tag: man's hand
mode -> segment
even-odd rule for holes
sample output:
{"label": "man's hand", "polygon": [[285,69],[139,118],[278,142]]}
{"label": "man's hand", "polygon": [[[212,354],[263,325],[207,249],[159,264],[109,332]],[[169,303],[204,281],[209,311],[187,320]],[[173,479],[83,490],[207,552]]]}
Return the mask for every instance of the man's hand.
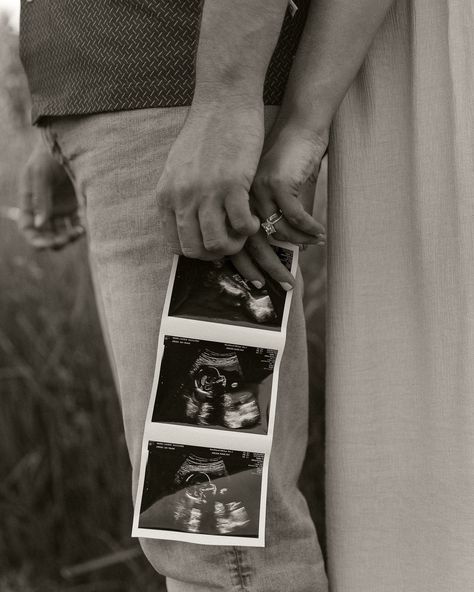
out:
{"label": "man's hand", "polygon": [[67,174],[61,165],[56,162],[41,141],[38,141],[20,177],[20,208],[19,227],[29,244],[37,249],[59,249],[76,240],[84,234],[84,228],[81,224],[78,214],[78,203],[74,188]]}
{"label": "man's hand", "polygon": [[247,237],[257,232],[259,228],[259,221],[249,208],[249,191],[255,174],[263,143],[263,107],[258,103],[248,106],[238,100],[234,103],[223,101],[214,103],[193,105],[183,128],[170,151],[164,170],[158,184],[158,202],[168,240],[174,251],[189,257],[210,260],[237,253],[241,250]]}
{"label": "man's hand", "polygon": [[171,150],[158,186],[159,202],[169,240],[174,249],[189,257],[205,259],[214,259],[240,252],[247,238],[259,230],[259,221],[249,208],[249,192],[261,153],[264,134],[262,97],[266,71],[279,36],[289,0],[269,0],[257,3],[253,0],[206,0],[203,7],[196,62],[194,98],[186,123]]}

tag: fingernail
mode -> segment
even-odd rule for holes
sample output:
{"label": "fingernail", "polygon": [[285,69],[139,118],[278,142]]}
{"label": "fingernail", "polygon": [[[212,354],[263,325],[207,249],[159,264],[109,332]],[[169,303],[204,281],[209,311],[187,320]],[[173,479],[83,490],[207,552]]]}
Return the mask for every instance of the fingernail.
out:
{"label": "fingernail", "polygon": [[46,221],[46,216],[45,216],[42,214],[36,214],[34,218],[34,226],[37,228],[41,227]]}
{"label": "fingernail", "polygon": [[256,289],[260,289],[263,288],[264,285],[265,284],[260,281],[256,280],[252,280],[251,283]]}
{"label": "fingernail", "polygon": [[293,289],[293,287],[290,283],[284,282],[280,282],[280,284],[284,290],[288,292],[289,291]]}
{"label": "fingernail", "polygon": [[326,244],[326,242],[324,241],[320,241],[316,243],[318,247],[319,246],[325,246]]}

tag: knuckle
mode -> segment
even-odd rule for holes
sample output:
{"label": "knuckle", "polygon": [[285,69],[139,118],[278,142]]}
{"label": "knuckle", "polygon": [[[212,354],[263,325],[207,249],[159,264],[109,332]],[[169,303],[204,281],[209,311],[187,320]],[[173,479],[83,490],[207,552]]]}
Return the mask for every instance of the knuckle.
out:
{"label": "knuckle", "polygon": [[211,188],[219,193],[224,192],[228,195],[238,198],[242,196],[245,190],[246,184],[239,176],[235,176],[231,174],[226,174],[219,179],[214,181],[211,185]]}
{"label": "knuckle", "polygon": [[280,175],[274,174],[276,175],[273,175],[270,182],[271,186],[274,191],[279,191],[284,190],[288,186],[288,182],[287,179]]}
{"label": "knuckle", "polygon": [[241,234],[245,234],[254,231],[254,225],[251,223],[246,219],[242,217],[238,218],[234,218],[232,221],[232,226],[234,230]]}
{"label": "knuckle", "polygon": [[186,196],[190,194],[194,190],[195,192],[196,188],[192,185],[185,180],[175,180],[170,189],[170,194],[178,196]]}
{"label": "knuckle", "polygon": [[207,250],[213,252],[221,252],[225,251],[227,246],[227,242],[223,239],[219,238],[208,238],[204,239],[204,245],[206,249]]}
{"label": "knuckle", "polygon": [[188,185],[186,183],[177,181],[173,181],[170,179],[166,179],[158,185],[157,190],[157,194],[159,201],[162,201],[165,205],[169,206],[174,203],[179,202],[184,197],[188,195],[189,189]]}
{"label": "knuckle", "polygon": [[295,225],[301,224],[304,220],[304,215],[301,213],[293,212],[290,214],[285,216],[286,219],[290,224]]}
{"label": "knuckle", "polygon": [[273,193],[279,193],[283,192],[287,189],[288,183],[285,177],[278,173],[274,173],[266,176],[262,179],[262,187],[269,190]]}
{"label": "knuckle", "polygon": [[185,257],[192,258],[199,258],[202,254],[200,250],[194,247],[186,246],[182,246],[181,251],[182,249],[182,253]]}
{"label": "knuckle", "polygon": [[183,234],[189,236],[189,222],[187,218],[184,214],[184,213],[178,210],[179,211],[175,211],[176,217],[176,225],[178,232]]}

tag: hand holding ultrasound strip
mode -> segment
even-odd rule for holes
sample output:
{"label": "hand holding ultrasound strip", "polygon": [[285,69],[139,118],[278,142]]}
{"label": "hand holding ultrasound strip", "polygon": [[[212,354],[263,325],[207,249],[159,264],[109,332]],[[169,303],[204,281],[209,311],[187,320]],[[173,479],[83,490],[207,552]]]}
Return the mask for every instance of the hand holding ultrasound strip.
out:
{"label": "hand holding ultrasound strip", "polygon": [[[173,264],[160,331],[155,372],[144,434],[138,491],[134,514],[133,536],[221,545],[264,546],[267,481],[275,414],[279,366],[284,347],[291,295],[268,277],[265,288],[258,290],[245,282],[229,261],[203,262],[176,256]],[[292,274],[296,274],[298,249],[292,245],[274,243],[274,249]]]}

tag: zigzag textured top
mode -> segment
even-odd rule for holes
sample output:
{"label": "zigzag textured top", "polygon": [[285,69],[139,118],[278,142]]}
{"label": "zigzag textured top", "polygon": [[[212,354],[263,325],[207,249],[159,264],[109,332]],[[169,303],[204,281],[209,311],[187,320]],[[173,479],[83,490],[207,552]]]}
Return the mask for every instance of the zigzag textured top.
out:
{"label": "zigzag textured top", "polygon": [[[202,0],[22,0],[20,43],[20,53],[27,75],[32,96],[32,117],[35,122],[42,116],[70,115],[145,108],[189,105],[192,101],[195,75],[195,55],[198,43],[202,4]],[[267,72],[264,94],[265,104],[280,104],[289,72],[305,22],[309,0],[297,0],[298,9],[294,15],[288,9],[279,40]]]}

